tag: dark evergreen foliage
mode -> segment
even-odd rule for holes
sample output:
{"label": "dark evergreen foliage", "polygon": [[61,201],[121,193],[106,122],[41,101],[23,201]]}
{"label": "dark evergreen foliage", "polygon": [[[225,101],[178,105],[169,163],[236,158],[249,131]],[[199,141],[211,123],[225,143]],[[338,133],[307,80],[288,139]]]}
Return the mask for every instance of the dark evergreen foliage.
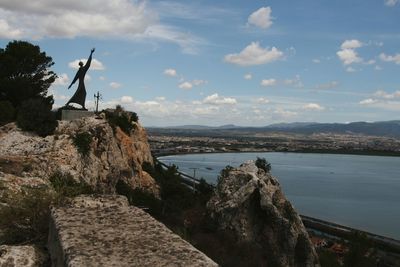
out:
{"label": "dark evergreen foliage", "polygon": [[267,173],[271,171],[271,164],[264,158],[260,158],[258,156],[256,162],[255,160],[255,165],[260,169],[264,170]]}
{"label": "dark evergreen foliage", "polygon": [[8,43],[5,49],[0,49],[0,100],[9,100],[16,109],[25,101],[32,98],[41,98],[50,104],[53,100],[47,97],[46,98],[48,89],[55,80],[57,76],[50,68],[54,63],[51,57],[47,56],[46,53],[41,51],[39,46],[37,46],[25,41],[13,41]]}
{"label": "dark evergreen foliage", "polygon": [[51,107],[53,103],[53,100],[49,103],[45,100],[41,98],[32,98],[34,99],[29,99],[23,102],[18,109],[17,122],[18,127],[25,131],[32,131],[43,137],[49,135],[53,134],[56,127],[57,127],[58,123],[55,117],[55,113],[51,111]]}
{"label": "dark evergreen foliage", "polygon": [[10,122],[14,120],[15,118],[15,109],[10,101],[0,101],[0,126],[1,126]]}

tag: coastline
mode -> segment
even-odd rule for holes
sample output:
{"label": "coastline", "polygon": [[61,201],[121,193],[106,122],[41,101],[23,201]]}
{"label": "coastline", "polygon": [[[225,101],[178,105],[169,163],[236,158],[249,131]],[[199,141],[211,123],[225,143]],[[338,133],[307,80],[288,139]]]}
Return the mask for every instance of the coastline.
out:
{"label": "coastline", "polygon": [[[340,238],[348,237],[351,231],[356,231],[365,234],[376,244],[386,246],[390,246],[392,250],[396,251],[396,253],[400,253],[400,240],[394,238],[387,235],[377,234],[370,232],[366,230],[354,228],[348,226],[340,225],[334,221],[325,221],[315,217],[306,216],[302,214],[298,214],[303,218],[301,219],[306,218],[307,224],[309,228],[314,229],[321,232],[325,234],[332,235],[336,236]],[[301,151],[239,151],[237,152],[226,151],[222,152],[209,152],[187,153],[170,153],[162,155],[156,157],[157,160],[161,162],[163,156],[185,155],[208,154],[216,154],[239,153],[264,153],[268,152],[293,153],[305,153]],[[385,155],[364,154],[346,153],[328,153],[332,151],[325,153],[317,153],[309,151],[306,153],[321,154],[331,154],[335,155],[339,154],[346,155],[356,155],[379,156],[387,156]],[[184,173],[185,176],[195,179],[195,178],[188,174]],[[163,165],[167,166],[166,164]]]}
{"label": "coastline", "polygon": [[198,152],[194,151],[188,152],[181,152],[177,151],[175,152],[171,152],[153,153],[153,156],[158,157],[170,156],[179,155],[202,154],[214,154],[237,153],[272,153],[276,152],[285,153],[299,153],[322,154],[335,154],[349,155],[372,156],[377,156],[396,157],[400,157],[400,152],[390,151],[368,150],[320,150],[307,149],[303,150],[262,150],[255,150],[237,151],[231,150],[233,151],[224,151],[202,152]]}

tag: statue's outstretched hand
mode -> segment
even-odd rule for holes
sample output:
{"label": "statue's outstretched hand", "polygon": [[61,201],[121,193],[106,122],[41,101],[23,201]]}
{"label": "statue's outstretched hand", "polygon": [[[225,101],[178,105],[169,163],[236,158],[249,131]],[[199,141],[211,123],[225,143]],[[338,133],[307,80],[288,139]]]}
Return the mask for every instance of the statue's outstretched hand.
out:
{"label": "statue's outstretched hand", "polygon": [[91,51],[92,54],[95,50],[95,48],[92,48]]}
{"label": "statue's outstretched hand", "polygon": [[69,84],[68,89],[70,89],[71,85],[70,86]]}

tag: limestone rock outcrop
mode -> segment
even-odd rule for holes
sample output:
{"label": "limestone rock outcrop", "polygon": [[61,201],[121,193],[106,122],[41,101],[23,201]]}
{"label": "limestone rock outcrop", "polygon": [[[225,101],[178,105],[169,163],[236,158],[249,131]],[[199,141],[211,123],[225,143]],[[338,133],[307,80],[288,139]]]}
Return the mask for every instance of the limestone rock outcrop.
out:
{"label": "limestone rock outcrop", "polygon": [[46,255],[39,249],[33,245],[15,246],[2,245],[0,248],[0,266],[9,267],[18,267],[22,266],[29,267],[40,267],[44,265],[48,259]]}
{"label": "limestone rock outcrop", "polygon": [[253,161],[248,161],[238,168],[229,170],[220,178],[214,195],[207,204],[211,217],[215,220],[219,229],[232,232],[239,242],[249,242],[254,243],[261,247],[267,256],[269,265],[274,266],[319,266],[318,257],[301,220],[289,201],[286,199],[276,178],[263,170],[258,168]]}
{"label": "limestone rock outcrop", "polygon": [[[122,180],[133,188],[140,188],[158,196],[159,189],[154,179],[142,169],[143,163],[153,164],[152,158],[145,130],[137,122],[134,126],[134,130],[129,135],[116,127],[115,132],[106,120],[89,117],[71,121],[60,121],[59,125],[54,134],[43,138],[36,135],[19,130],[13,123],[0,127],[0,180],[5,183],[9,180],[16,181],[18,177],[27,178],[40,178],[45,179],[55,172],[70,174],[77,180],[84,181],[98,192],[112,193],[118,180]],[[83,132],[89,133],[92,138],[89,153],[85,156],[80,154],[73,142],[73,136]],[[14,175],[14,179],[9,178]]]}

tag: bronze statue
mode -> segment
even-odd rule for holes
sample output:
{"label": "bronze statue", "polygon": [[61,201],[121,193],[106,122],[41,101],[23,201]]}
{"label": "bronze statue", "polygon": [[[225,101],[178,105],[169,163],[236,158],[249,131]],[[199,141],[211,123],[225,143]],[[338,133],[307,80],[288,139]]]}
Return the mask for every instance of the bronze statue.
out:
{"label": "bronze statue", "polygon": [[70,85],[69,84],[68,89],[78,80],[79,80],[78,87],[75,93],[67,103],[66,106],[71,103],[75,103],[81,105],[82,109],[87,110],[85,107],[86,91],[85,87],[84,82],[85,75],[90,66],[92,58],[92,55],[96,48],[92,48],[91,51],[90,55],[85,65],[84,66],[82,61],[79,62],[79,69]]}

